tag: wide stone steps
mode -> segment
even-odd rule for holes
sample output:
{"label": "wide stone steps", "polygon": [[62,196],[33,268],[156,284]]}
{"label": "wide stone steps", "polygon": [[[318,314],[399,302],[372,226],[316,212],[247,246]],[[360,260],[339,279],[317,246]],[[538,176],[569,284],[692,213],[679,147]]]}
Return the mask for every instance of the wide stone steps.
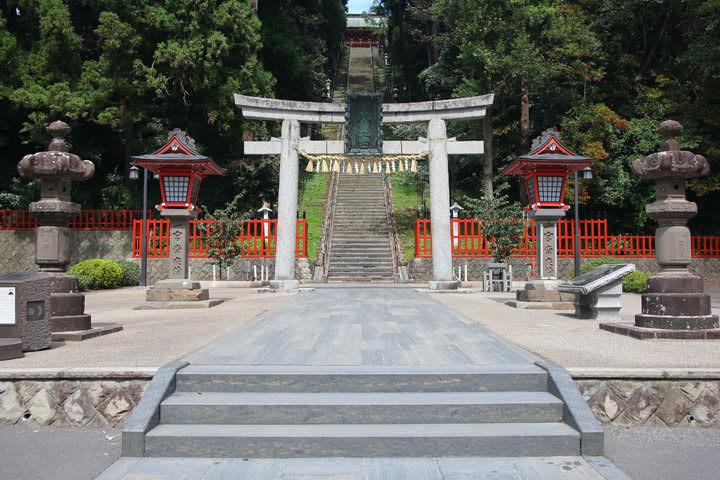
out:
{"label": "wide stone steps", "polygon": [[191,365],[177,372],[176,379],[176,390],[187,392],[253,392],[302,393],[306,392],[327,393],[346,392],[350,393],[375,392],[475,392],[547,391],[547,373],[536,365],[521,365],[485,366],[423,366],[359,367],[337,366],[310,367],[302,366],[246,366],[224,365]]}
{"label": "wide stone steps", "polygon": [[507,392],[355,393],[269,393],[179,392],[162,402],[161,415],[165,423],[213,424],[337,424],[341,423],[354,424],[416,424],[431,419],[433,423],[500,423],[510,420],[516,422],[559,422],[562,418],[563,403],[551,394],[544,392]]}
{"label": "wide stone steps", "polygon": [[563,456],[579,455],[579,434],[568,426],[556,423],[512,424],[416,424],[308,425],[160,425],[146,435],[146,455],[170,457],[255,458],[351,457],[454,457]]}
{"label": "wide stone steps", "polygon": [[383,367],[192,365],[176,372],[176,391],[160,404],[160,423],[145,436],[146,456],[233,458],[346,457],[535,456],[578,455],[580,447],[579,433],[562,422],[564,403],[547,391],[547,373],[535,365],[425,367],[421,366],[393,366]]}

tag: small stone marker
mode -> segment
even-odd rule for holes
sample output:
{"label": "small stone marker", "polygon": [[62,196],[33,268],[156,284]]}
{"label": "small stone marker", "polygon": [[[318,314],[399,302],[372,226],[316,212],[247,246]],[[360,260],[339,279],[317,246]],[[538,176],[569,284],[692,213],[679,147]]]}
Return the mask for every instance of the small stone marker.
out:
{"label": "small stone marker", "polygon": [[51,324],[50,320],[51,310],[50,296],[53,290],[55,278],[52,274],[41,272],[20,272],[0,276],[0,360],[15,358],[22,356],[22,351],[34,351],[49,348],[52,341]]}
{"label": "small stone marker", "polygon": [[561,292],[576,294],[575,304],[575,315],[581,318],[590,318],[605,321],[616,321],[621,319],[619,313],[621,308],[620,297],[622,290],[622,278],[626,275],[635,271],[635,264],[605,264],[597,267],[562,284],[557,288]]}

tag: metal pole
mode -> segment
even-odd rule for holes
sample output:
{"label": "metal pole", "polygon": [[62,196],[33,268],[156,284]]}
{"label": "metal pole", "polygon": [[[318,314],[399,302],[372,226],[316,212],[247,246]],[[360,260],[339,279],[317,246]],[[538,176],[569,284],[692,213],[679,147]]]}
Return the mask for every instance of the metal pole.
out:
{"label": "metal pole", "polygon": [[147,184],[148,178],[147,169],[143,168],[143,193],[142,216],[143,220],[142,224],[141,266],[141,285],[146,287],[147,283]]}
{"label": "metal pole", "polygon": [[575,276],[580,275],[580,245],[579,222],[579,212],[578,189],[578,176],[577,171],[574,174],[574,184],[575,222],[574,226],[575,252],[574,264],[575,268]]}

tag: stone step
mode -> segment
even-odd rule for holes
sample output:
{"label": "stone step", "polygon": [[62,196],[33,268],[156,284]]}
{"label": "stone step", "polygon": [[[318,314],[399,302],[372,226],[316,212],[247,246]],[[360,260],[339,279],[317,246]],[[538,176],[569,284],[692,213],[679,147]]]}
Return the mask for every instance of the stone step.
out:
{"label": "stone step", "polygon": [[547,373],[535,365],[522,364],[497,366],[391,366],[387,367],[321,366],[250,366],[228,365],[191,365],[177,372],[176,379],[176,391],[201,392],[269,392],[292,393],[335,392],[476,392],[547,391]]}
{"label": "stone step", "polygon": [[269,393],[178,392],[161,402],[161,422],[169,424],[329,424],[387,424],[446,423],[538,423],[561,422],[563,413],[563,404],[557,397],[545,392],[511,392],[395,393]]}
{"label": "stone step", "polygon": [[355,260],[367,262],[382,261],[387,261],[392,263],[392,256],[389,252],[366,253],[350,253],[339,251],[333,251],[330,257],[333,262],[338,261],[338,262]]}
{"label": "stone step", "polygon": [[320,457],[457,457],[562,456],[579,455],[579,433],[562,423],[517,423],[512,424],[376,424],[286,425],[192,425],[160,424],[146,435],[146,455],[153,457],[276,458]]}
{"label": "stone step", "polygon": [[372,284],[381,283],[386,283],[390,284],[395,283],[395,277],[390,275],[376,276],[373,275],[369,276],[360,276],[362,275],[354,276],[328,275],[327,280],[328,283],[374,283]]}

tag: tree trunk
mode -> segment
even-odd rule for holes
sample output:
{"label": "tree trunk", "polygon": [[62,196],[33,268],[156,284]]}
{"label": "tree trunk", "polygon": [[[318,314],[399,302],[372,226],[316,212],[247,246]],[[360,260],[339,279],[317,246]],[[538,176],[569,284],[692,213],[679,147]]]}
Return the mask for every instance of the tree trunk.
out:
{"label": "tree trunk", "polygon": [[492,126],[491,111],[489,108],[484,119],[483,119],[484,153],[483,178],[484,191],[488,197],[493,196],[493,155],[492,132]]}
{"label": "tree trunk", "polygon": [[528,153],[530,149],[530,117],[529,112],[530,108],[528,91],[524,81],[521,84],[521,116],[520,120],[521,140],[521,148],[520,154]]}

